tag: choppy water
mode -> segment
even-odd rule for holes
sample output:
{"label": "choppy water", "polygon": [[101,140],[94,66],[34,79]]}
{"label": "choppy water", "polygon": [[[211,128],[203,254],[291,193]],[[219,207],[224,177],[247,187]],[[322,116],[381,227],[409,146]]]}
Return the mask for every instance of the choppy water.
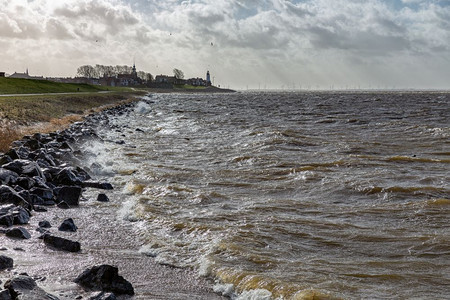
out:
{"label": "choppy water", "polygon": [[102,162],[114,176],[114,183],[122,188],[124,203],[121,213],[124,217],[137,222],[137,228],[149,243],[140,250],[163,264],[196,268],[200,274],[217,279],[216,290],[230,295],[232,290],[242,298],[265,299],[281,297],[299,299],[317,296],[351,299],[397,298],[402,299],[442,299],[450,297],[450,234],[449,228],[450,196],[449,178],[450,154],[450,94],[433,93],[236,93],[211,95],[186,95],[162,94],[149,96],[139,103],[132,113],[112,118],[108,124],[101,124],[103,137],[112,141],[124,140],[124,146],[105,141],[107,155]]}

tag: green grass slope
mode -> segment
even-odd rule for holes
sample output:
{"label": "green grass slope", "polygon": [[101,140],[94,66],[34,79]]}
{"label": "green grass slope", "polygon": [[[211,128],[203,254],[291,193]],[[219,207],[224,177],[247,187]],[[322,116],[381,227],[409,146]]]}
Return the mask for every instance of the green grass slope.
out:
{"label": "green grass slope", "polygon": [[49,93],[65,93],[88,92],[96,92],[110,90],[118,91],[119,90],[124,90],[124,88],[117,88],[102,86],[96,86],[85,84],[79,84],[63,83],[53,82],[45,80],[24,79],[12,78],[0,78],[0,94],[26,94]]}

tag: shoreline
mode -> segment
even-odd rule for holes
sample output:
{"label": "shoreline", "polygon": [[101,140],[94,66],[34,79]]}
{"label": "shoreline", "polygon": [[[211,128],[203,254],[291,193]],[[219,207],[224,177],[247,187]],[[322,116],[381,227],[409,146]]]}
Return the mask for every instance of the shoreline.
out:
{"label": "shoreline", "polygon": [[[175,268],[157,264],[154,259],[138,252],[143,243],[136,232],[137,224],[117,219],[117,212],[124,200],[122,194],[91,188],[84,188],[79,200],[79,206],[63,209],[54,204],[44,207],[36,205],[33,199],[24,199],[32,214],[31,218],[24,224],[7,227],[1,226],[2,231],[12,228],[23,227],[31,234],[31,239],[11,239],[1,233],[0,238],[2,246],[1,255],[10,257],[15,261],[12,269],[0,271],[1,286],[10,278],[25,272],[37,281],[38,286],[60,299],[87,299],[99,293],[86,291],[72,282],[82,271],[95,265],[109,264],[118,266],[120,275],[131,282],[137,294],[132,297],[122,296],[118,299],[183,299],[190,297],[197,299],[226,299],[213,292],[211,282],[204,278],[199,278],[192,270]],[[82,122],[75,123],[67,129],[55,135],[36,135],[13,143],[17,150],[25,145],[34,144],[35,139],[45,147],[34,147],[33,152],[45,151],[51,152],[51,144],[59,139],[69,145],[66,151],[62,151],[61,158],[55,158],[58,162],[56,168],[69,165],[76,166],[73,162],[84,160],[81,144],[91,139],[100,139],[93,130],[98,120],[110,114],[119,114],[130,107],[130,104],[122,104],[87,116]],[[60,251],[48,247],[42,240],[38,239],[41,234],[35,230],[39,222],[47,219],[53,227],[49,229],[50,234],[76,241],[81,242],[81,252],[75,253]],[[78,228],[77,232],[66,233],[56,230],[60,223],[70,216]],[[94,200],[100,192],[110,196],[110,201],[105,203]],[[11,187],[16,186],[17,178],[15,183],[2,181],[1,183]],[[20,154],[20,158],[32,161],[29,156],[33,151],[29,151],[28,158]],[[46,167],[40,166],[42,173],[46,173]],[[37,212],[36,208],[40,210],[45,208],[48,212]],[[47,181],[48,186],[55,183]],[[1,170],[7,165],[2,163]],[[53,196],[53,201],[58,197]]]}

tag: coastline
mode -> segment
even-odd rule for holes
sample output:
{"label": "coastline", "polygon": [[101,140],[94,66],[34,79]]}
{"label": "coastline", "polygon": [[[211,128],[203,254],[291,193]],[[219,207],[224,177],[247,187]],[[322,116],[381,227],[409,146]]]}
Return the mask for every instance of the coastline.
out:
{"label": "coastline", "polygon": [[[79,206],[67,209],[62,209],[54,205],[46,207],[47,212],[31,211],[32,216],[27,224],[20,225],[32,235],[30,239],[19,240],[0,235],[2,247],[0,254],[10,257],[14,260],[14,268],[0,271],[0,280],[3,284],[7,279],[25,272],[37,281],[38,286],[60,299],[87,299],[98,293],[86,291],[72,281],[85,269],[100,264],[109,264],[118,266],[120,274],[134,285],[136,294],[132,299],[202,299],[226,299],[212,292],[212,284],[203,278],[198,278],[194,272],[188,269],[179,269],[157,264],[153,258],[139,253],[142,242],[136,232],[138,224],[118,219],[117,212],[124,200],[119,195],[93,188],[84,188]],[[63,152],[64,159],[60,159],[60,166],[67,164],[74,166],[73,162],[82,161],[84,154],[80,146],[83,141],[98,138],[93,130],[97,120],[108,114],[120,114],[122,109],[127,109],[128,104],[121,104],[108,109],[89,115],[81,122],[76,123],[53,137],[52,141],[67,138],[70,150]],[[81,242],[81,253],[74,253],[60,251],[47,247],[38,237],[42,234],[35,230],[39,222],[47,219],[53,226],[50,230],[51,234]],[[79,230],[69,233],[58,231],[57,226],[65,219],[72,217]],[[96,201],[97,195],[103,192],[110,196],[110,201],[105,203]],[[17,149],[26,142],[34,139],[35,136],[14,143]],[[126,295],[118,299],[130,299]],[[43,151],[42,147],[33,151]],[[19,227],[15,224],[12,228]],[[1,226],[2,230],[7,228]]]}

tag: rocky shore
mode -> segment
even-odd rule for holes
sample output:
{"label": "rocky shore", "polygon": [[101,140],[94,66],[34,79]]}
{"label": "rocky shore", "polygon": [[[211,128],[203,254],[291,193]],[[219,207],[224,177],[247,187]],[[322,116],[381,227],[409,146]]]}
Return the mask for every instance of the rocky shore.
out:
{"label": "rocky shore", "polygon": [[[129,299],[173,299],[188,294],[195,295],[195,299],[221,299],[211,289],[206,281],[198,278],[189,270],[179,270],[157,265],[147,257],[138,255],[139,240],[133,236],[132,225],[126,224],[121,227],[114,215],[114,209],[120,206],[119,199],[110,199],[107,193],[115,188],[111,183],[94,179],[90,168],[82,166],[82,145],[88,141],[101,139],[94,130],[100,124],[107,124],[109,116],[121,115],[132,109],[134,104],[128,103],[87,116],[84,121],[75,123],[68,129],[54,133],[26,136],[12,144],[11,149],[0,156],[0,242],[0,299]],[[154,279],[153,283],[146,282],[149,277]],[[122,268],[128,277],[121,275]],[[106,247],[111,253],[104,254]],[[91,168],[102,167],[94,164]],[[135,285],[138,291],[135,296]]]}

